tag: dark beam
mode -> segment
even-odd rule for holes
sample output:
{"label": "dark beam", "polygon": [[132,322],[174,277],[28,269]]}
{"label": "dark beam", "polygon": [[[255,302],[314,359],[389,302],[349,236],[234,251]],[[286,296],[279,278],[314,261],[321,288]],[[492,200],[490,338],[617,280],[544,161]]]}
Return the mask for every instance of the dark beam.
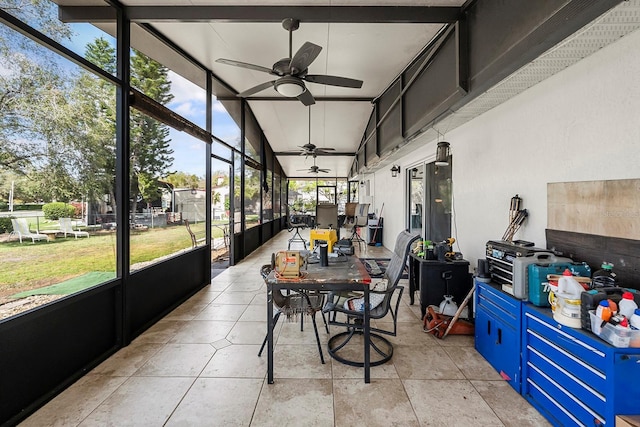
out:
{"label": "dark beam", "polygon": [[[179,6],[132,6],[125,9],[128,18],[134,22],[160,22],[167,21],[190,22],[209,22],[213,21],[230,22],[280,22],[286,18],[295,18],[302,22],[321,23],[453,23],[461,17],[461,7],[411,6],[186,6]],[[110,7],[94,6],[59,6],[59,19],[64,22],[102,22],[115,19],[115,12]]]}
{"label": "dark beam", "polygon": [[[365,102],[372,103],[374,98],[368,97],[314,97],[316,102]],[[262,96],[260,97],[251,97],[245,98],[248,102],[255,101],[285,101],[292,102],[290,101],[301,102],[296,98],[290,98],[279,96],[275,96],[271,97],[267,96]],[[217,100],[237,100],[237,97],[221,97]]]}
{"label": "dark beam", "polygon": [[[316,157],[334,156],[355,156],[355,152],[325,152],[323,153],[318,153],[317,152]],[[298,152],[292,152],[286,151],[288,152],[274,152],[274,155],[279,156],[301,156],[303,155]]]}

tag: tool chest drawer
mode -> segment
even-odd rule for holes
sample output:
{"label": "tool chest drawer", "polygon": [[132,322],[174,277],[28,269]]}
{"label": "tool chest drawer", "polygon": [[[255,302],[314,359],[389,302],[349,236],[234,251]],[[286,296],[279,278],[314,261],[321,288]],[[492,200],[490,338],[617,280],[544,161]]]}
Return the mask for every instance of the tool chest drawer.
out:
{"label": "tool chest drawer", "polygon": [[521,313],[521,301],[501,291],[498,285],[476,282],[475,305],[476,316],[475,321],[475,348],[500,374],[516,391],[520,392],[521,371],[520,367],[521,339],[520,325]]}
{"label": "tool chest drawer", "polygon": [[630,415],[638,412],[640,399],[640,349],[616,348],[608,344],[589,332],[560,325],[552,318],[551,310],[524,303],[522,307],[522,395],[554,425],[615,425],[615,415]]}

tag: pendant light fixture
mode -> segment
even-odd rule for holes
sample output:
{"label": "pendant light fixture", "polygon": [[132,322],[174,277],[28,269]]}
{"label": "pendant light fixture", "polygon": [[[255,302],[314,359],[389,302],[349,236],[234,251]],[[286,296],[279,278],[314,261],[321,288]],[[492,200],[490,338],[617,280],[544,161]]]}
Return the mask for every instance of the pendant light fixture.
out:
{"label": "pendant light fixture", "polygon": [[450,144],[445,141],[440,141],[437,145],[436,157],[435,166],[449,166]]}

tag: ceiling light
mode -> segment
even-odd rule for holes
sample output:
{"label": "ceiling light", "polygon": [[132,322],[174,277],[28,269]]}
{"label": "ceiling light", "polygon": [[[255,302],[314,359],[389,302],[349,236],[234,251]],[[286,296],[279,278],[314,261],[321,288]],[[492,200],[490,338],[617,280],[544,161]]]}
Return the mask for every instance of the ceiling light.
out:
{"label": "ceiling light", "polygon": [[302,81],[296,78],[289,76],[284,76],[276,81],[274,84],[276,91],[284,96],[292,98],[296,97],[304,93],[306,89]]}
{"label": "ceiling light", "polygon": [[437,166],[449,166],[450,144],[444,141],[440,141],[437,145],[436,159],[435,164]]}

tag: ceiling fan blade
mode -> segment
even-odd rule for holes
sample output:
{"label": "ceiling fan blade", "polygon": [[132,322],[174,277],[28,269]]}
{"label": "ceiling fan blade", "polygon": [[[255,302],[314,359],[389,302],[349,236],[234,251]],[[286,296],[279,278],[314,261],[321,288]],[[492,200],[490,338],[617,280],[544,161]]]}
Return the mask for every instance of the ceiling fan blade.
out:
{"label": "ceiling fan blade", "polygon": [[216,62],[228,65],[230,65],[257,71],[265,72],[270,74],[274,74],[273,70],[269,68],[261,66],[243,62],[229,59],[219,58]]}
{"label": "ceiling fan blade", "polygon": [[326,75],[306,75],[303,79],[309,82],[327,85],[343,87],[356,88],[361,88],[363,84],[363,81],[349,78],[336,76]]}
{"label": "ceiling fan blade", "polygon": [[291,70],[293,75],[308,68],[308,67],[317,57],[323,48],[319,46],[307,41],[300,48],[296,53],[291,60],[290,65]]}
{"label": "ceiling fan blade", "polygon": [[246,90],[242,92],[237,95],[239,97],[247,97],[254,94],[273,86],[275,81],[270,81],[263,83]]}
{"label": "ceiling fan blade", "polygon": [[325,147],[319,147],[314,150],[317,152],[317,153],[331,151],[335,151],[335,148]]}
{"label": "ceiling fan blade", "polygon": [[331,171],[327,169],[318,169],[319,172],[328,173]]}
{"label": "ceiling fan blade", "polygon": [[305,106],[307,106],[315,104],[315,100],[313,96],[309,90],[307,89],[301,94],[296,98],[301,101]]}

